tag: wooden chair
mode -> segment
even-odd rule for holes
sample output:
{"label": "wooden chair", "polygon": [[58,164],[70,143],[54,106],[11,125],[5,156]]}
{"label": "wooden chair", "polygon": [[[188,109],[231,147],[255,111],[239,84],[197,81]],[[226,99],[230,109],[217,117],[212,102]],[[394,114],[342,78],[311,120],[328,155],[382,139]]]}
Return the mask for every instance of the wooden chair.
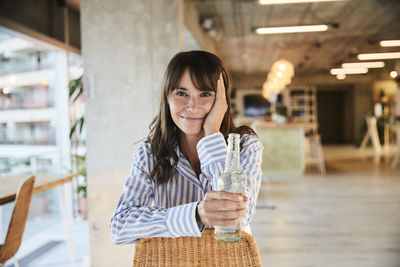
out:
{"label": "wooden chair", "polygon": [[161,238],[163,237],[140,239],[136,244],[136,250],[133,267],[145,267],[143,266],[153,267],[157,266],[160,267],[164,266],[185,267],[189,266],[194,267],[205,267],[210,266],[214,267],[231,266],[261,267],[262,266],[256,242],[253,236],[243,231],[241,241],[233,243],[225,243],[216,240],[214,236],[214,229],[206,228],[200,237]]}
{"label": "wooden chair", "polygon": [[13,258],[15,262],[15,266],[19,266],[17,260],[13,257],[19,249],[21,243],[24,230],[28,215],[32,195],[35,179],[34,175],[22,183],[18,191],[16,196],[16,200],[5,241],[3,245],[0,245],[0,267],[8,260]]}

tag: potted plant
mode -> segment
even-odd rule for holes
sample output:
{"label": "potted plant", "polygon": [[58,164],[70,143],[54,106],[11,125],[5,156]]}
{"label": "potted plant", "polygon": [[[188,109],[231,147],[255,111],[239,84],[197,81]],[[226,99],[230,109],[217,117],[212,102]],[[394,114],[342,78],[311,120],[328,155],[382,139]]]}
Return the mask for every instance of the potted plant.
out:
{"label": "potted plant", "polygon": [[280,124],[286,123],[287,119],[286,120],[287,110],[286,106],[282,105],[283,104],[278,104],[275,111],[272,115],[272,120]]}

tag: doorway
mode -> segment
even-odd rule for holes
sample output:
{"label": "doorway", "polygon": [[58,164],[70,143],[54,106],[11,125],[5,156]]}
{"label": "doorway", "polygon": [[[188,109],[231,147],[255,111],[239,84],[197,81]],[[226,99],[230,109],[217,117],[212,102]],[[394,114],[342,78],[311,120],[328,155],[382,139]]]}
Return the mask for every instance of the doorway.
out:
{"label": "doorway", "polygon": [[354,121],[354,91],[352,85],[332,85],[328,86],[321,86],[317,87],[317,112],[319,127],[319,132],[321,136],[321,140],[323,144],[342,144],[354,142],[354,135],[353,131]]}

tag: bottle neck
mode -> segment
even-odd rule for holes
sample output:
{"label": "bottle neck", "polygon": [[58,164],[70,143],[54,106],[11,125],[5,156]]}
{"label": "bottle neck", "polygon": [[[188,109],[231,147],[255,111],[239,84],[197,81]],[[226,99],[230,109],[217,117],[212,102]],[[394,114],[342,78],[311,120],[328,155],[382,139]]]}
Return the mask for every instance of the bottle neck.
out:
{"label": "bottle neck", "polygon": [[240,135],[238,134],[229,134],[228,141],[228,149],[226,158],[225,171],[227,173],[240,173]]}

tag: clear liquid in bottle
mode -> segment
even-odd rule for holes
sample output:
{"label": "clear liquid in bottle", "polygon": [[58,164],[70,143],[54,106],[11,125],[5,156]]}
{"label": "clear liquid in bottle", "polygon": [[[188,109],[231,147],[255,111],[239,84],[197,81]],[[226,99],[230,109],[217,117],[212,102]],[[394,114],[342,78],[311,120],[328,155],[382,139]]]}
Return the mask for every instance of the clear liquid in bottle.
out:
{"label": "clear liquid in bottle", "polygon": [[[229,134],[228,141],[228,150],[226,159],[225,170],[218,180],[217,189],[219,191],[226,191],[243,195],[244,189],[243,183],[243,179],[240,173],[240,156],[239,152],[240,136],[239,134]],[[241,236],[241,230],[240,228],[241,224],[240,222],[235,225],[229,226],[215,226],[215,237],[218,241],[229,242],[236,242],[240,240]]]}

